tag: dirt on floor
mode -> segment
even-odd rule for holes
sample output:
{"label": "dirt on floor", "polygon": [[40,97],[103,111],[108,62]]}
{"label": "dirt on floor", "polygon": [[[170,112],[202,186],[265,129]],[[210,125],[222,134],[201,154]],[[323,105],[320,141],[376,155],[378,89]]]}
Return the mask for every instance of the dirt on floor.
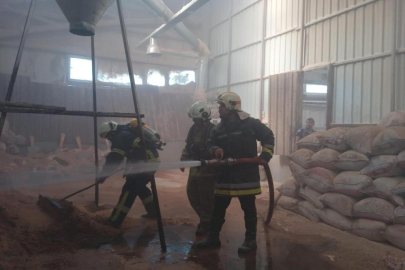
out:
{"label": "dirt on floor", "polygon": [[115,237],[120,236],[120,231],[116,229],[106,226],[73,207],[69,213],[55,218],[44,212],[37,204],[37,198],[25,195],[17,191],[0,193],[0,264],[3,268],[7,268],[7,264],[16,257],[23,258],[35,255],[58,252],[74,252],[83,248],[97,248],[104,243],[113,241]]}
{"label": "dirt on floor", "polygon": [[[69,199],[74,205],[73,212],[64,219],[56,218],[42,211],[37,204],[38,193],[52,197],[62,197],[91,183],[93,179],[77,182],[56,183],[52,185],[37,186],[18,191],[9,191],[0,193],[0,269],[100,269],[104,270],[155,269],[174,270],[190,269],[194,270],[205,269],[275,269],[279,270],[300,269],[348,269],[352,270],[385,269],[405,269],[405,252],[387,244],[373,242],[336,229],[322,223],[312,222],[294,213],[277,208],[269,226],[265,226],[261,221],[258,225],[258,246],[257,251],[246,256],[238,256],[237,249],[244,239],[244,228],[243,213],[237,198],[231,201],[221,235],[222,248],[213,250],[203,251],[193,249],[193,244],[203,238],[194,235],[198,218],[188,202],[186,191],[187,173],[182,173],[178,170],[170,170],[156,173],[156,179],[167,247],[167,252],[161,252],[160,239],[155,220],[143,219],[139,217],[146,212],[138,198],[119,231],[103,225],[103,221],[109,216],[119,196],[124,180],[118,175],[107,180],[100,188],[100,207],[94,204],[94,190],[89,190]],[[268,193],[264,192],[257,198],[257,207],[261,219],[268,206]],[[263,180],[263,189],[268,188]]]}

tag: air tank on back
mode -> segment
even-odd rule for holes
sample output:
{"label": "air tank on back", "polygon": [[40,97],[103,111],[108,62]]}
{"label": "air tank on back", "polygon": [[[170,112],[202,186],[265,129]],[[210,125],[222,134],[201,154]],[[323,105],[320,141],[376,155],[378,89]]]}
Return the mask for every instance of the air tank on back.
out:
{"label": "air tank on back", "polygon": [[[142,129],[146,140],[147,140],[153,143],[159,143],[161,138],[159,134],[154,130],[145,124],[143,124]],[[137,119],[133,119],[130,123],[130,125],[133,129],[134,128],[138,127],[138,124]]]}

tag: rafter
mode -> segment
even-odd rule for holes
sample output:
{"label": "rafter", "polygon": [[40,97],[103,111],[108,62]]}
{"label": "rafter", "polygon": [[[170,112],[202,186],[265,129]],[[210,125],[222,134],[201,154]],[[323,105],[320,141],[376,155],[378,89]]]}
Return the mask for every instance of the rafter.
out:
{"label": "rafter", "polygon": [[[50,33],[61,31],[65,30],[68,31],[68,23],[62,23],[55,24],[55,22],[50,23],[52,24],[37,26],[32,26],[29,31],[28,35],[31,36],[35,34]],[[140,19],[127,19],[127,26],[129,29],[146,27],[146,26],[154,28],[160,25],[160,21],[155,18],[144,18]],[[103,28],[108,27],[119,26],[119,20],[102,20],[97,24],[97,28]],[[2,40],[16,38],[20,38],[20,33],[6,33],[3,31],[1,31],[0,38]],[[135,32],[141,33],[144,31],[140,30]],[[144,33],[150,33],[149,30],[145,29],[147,31]]]}

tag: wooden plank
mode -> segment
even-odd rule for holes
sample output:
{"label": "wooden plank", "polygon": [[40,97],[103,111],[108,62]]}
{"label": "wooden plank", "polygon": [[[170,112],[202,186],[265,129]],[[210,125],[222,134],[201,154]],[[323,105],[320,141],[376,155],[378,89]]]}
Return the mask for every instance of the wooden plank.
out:
{"label": "wooden plank", "polygon": [[277,147],[278,145],[278,151],[280,154],[284,154],[285,148],[284,149],[285,133],[284,134],[285,126],[285,93],[286,89],[285,88],[286,74],[284,73],[279,76],[278,87],[277,92],[278,90],[278,98],[277,102],[278,110],[278,116],[279,124],[277,127],[277,135],[279,139],[278,140]]}
{"label": "wooden plank", "polygon": [[80,136],[76,136],[76,142],[78,146],[79,150],[83,150]]}
{"label": "wooden plank", "polygon": [[334,75],[335,73],[333,65],[329,65],[328,70],[328,79],[327,98],[326,118],[326,129],[330,129],[331,128],[331,124],[333,120],[333,116],[334,96]]}
{"label": "wooden plank", "polygon": [[331,128],[338,127],[351,127],[349,128],[364,126],[375,126],[378,124],[366,123],[331,123],[330,126]]}
{"label": "wooden plank", "polygon": [[291,73],[287,73],[286,75],[285,90],[285,101],[286,99],[284,112],[285,114],[285,120],[284,127],[285,131],[284,146],[284,154],[291,154],[292,152],[292,135],[294,131],[292,131],[292,119],[293,103],[292,105],[293,93],[294,89],[293,88],[293,84],[292,80],[293,78],[293,74]]}
{"label": "wooden plank", "polygon": [[63,149],[63,147],[66,135],[65,133],[61,133],[60,136],[59,149]]}
{"label": "wooden plank", "polygon": [[303,124],[302,122],[303,106],[303,77],[304,73],[300,71],[298,72],[294,72],[295,79],[293,80],[296,84],[295,89],[297,97],[296,107],[296,126],[295,130],[297,130],[301,128]]}

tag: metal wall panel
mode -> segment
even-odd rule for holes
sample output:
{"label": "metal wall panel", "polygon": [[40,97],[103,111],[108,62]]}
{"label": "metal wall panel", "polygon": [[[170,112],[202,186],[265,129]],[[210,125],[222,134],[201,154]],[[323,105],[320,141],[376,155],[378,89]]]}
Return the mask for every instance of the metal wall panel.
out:
{"label": "metal wall panel", "polygon": [[389,113],[390,109],[392,80],[391,73],[391,57],[385,57],[372,60],[339,66],[335,68],[334,111],[333,122],[338,123],[376,123],[385,115]]}
{"label": "metal wall panel", "polygon": [[239,13],[232,18],[232,49],[236,49],[253,42],[260,41],[262,34],[262,13],[263,1],[260,1]]}
{"label": "metal wall panel", "polygon": [[300,17],[300,9],[301,5],[297,1],[291,0],[269,0],[268,3],[266,30],[266,36],[270,38],[265,43],[265,76],[298,69],[298,65],[300,33],[299,31],[293,31],[278,35],[279,34],[292,29],[299,27]]}
{"label": "metal wall panel", "polygon": [[[357,58],[391,51],[392,33],[392,21],[391,17],[393,13],[395,0],[380,0],[353,10],[347,12],[333,18],[319,22],[306,28],[305,39],[305,66],[328,62],[343,61]],[[307,2],[308,23],[325,16],[325,9],[320,10],[316,8],[316,1],[311,0]],[[332,4],[323,6],[328,7],[332,14],[337,12],[343,9],[354,5],[355,1],[330,1],[323,1]],[[357,4],[361,2],[357,1]]]}
{"label": "metal wall panel", "polygon": [[345,9],[370,0],[306,0],[306,7],[307,5],[306,14],[306,23],[316,20]]}
{"label": "metal wall panel", "polygon": [[396,105],[396,109],[401,110],[405,110],[405,53],[401,53],[397,58],[397,66],[398,74],[400,74],[396,77],[397,79],[397,88]]}
{"label": "metal wall panel", "polygon": [[231,87],[231,91],[236,93],[241,97],[242,103],[242,110],[246,111],[248,113],[253,117],[256,118],[260,118],[260,82],[258,81],[254,81],[256,82],[251,82],[243,84],[237,85]]}
{"label": "metal wall panel", "polygon": [[226,77],[228,66],[228,59],[227,55],[225,55],[214,59],[211,63],[210,61],[209,72],[209,88],[211,88],[219,86],[223,86],[227,84],[227,75]]}
{"label": "metal wall panel", "polygon": [[404,0],[400,0],[402,1],[399,1],[399,8],[398,6],[399,12],[398,10],[399,17],[398,19],[399,23],[398,28],[399,26],[398,33],[398,47],[401,48],[405,48],[405,20],[404,16],[405,12],[405,2]]}
{"label": "metal wall panel", "polygon": [[[241,50],[236,51],[231,54],[231,83],[235,83],[252,79],[255,79],[260,77],[261,62],[256,59],[261,59],[261,44],[256,44],[245,48]],[[245,67],[249,67],[248,69]]]}
{"label": "metal wall panel", "polygon": [[284,35],[278,36],[274,38],[267,40],[265,44],[266,47],[265,52],[265,74],[266,76],[285,72],[298,69],[298,63],[299,51],[300,43],[299,45],[300,36],[299,38],[300,32],[298,31],[294,31]]}
{"label": "metal wall panel", "polygon": [[270,96],[269,89],[269,80],[268,78],[263,81],[263,88],[264,86],[263,92],[264,90],[263,97],[263,106],[264,114],[263,118],[264,122],[268,122],[269,120],[269,100]]}
{"label": "metal wall panel", "polygon": [[397,55],[396,62],[397,60],[396,90],[396,109],[401,110],[405,110],[405,19],[403,15],[405,12],[405,1],[401,0],[399,3],[398,12],[399,16],[398,21],[398,28],[397,45],[398,49],[402,51],[402,53]]}
{"label": "metal wall panel", "polygon": [[211,11],[210,18],[210,27],[212,27],[223,21],[229,17],[229,14],[231,6],[231,0],[212,0],[211,2],[211,6],[210,13]]}
{"label": "metal wall panel", "polygon": [[299,10],[300,6],[299,1],[293,0],[268,0],[267,18],[266,25],[266,36],[271,36],[287,30],[299,26],[300,22],[300,16],[301,12]]}
{"label": "metal wall panel", "polygon": [[217,26],[210,31],[210,46],[211,56],[214,57],[220,54],[222,54],[228,52],[229,46],[229,21],[225,21],[225,22]]}
{"label": "metal wall panel", "polygon": [[[254,3],[259,1],[257,0],[233,0],[232,7],[232,13],[234,14],[249,6],[250,5],[254,4]],[[258,0],[261,1],[263,0]]]}
{"label": "metal wall panel", "polygon": [[[396,59],[396,108],[405,108],[404,93],[405,56],[403,52],[405,48],[405,0],[399,0],[399,6],[395,7],[396,0],[305,0],[305,25],[303,65],[305,67],[327,63],[332,63],[335,67],[335,81],[333,123],[376,123],[391,110],[392,70],[393,13],[397,9],[399,15],[397,28],[398,32],[397,47],[400,52]],[[232,37],[231,46],[233,51],[230,55],[231,66],[230,79],[231,88],[235,89],[235,83],[242,82],[260,77],[260,59],[264,60],[264,76],[263,87],[267,76],[300,69],[299,64],[301,44],[301,1],[293,0],[267,0],[267,10],[263,10],[264,0],[259,1],[255,4],[254,0],[232,0],[233,14],[237,13],[232,19]],[[213,37],[217,35],[217,40],[229,38],[214,28],[217,33],[211,35],[214,41],[212,44],[215,54],[227,52],[225,47],[220,47]],[[219,79],[213,81],[226,81],[227,69],[221,69],[216,65],[216,71],[209,73]],[[265,37],[262,36],[263,11],[267,15]],[[264,56],[261,55],[262,37],[265,41]],[[264,92],[264,98],[268,98]]]}

